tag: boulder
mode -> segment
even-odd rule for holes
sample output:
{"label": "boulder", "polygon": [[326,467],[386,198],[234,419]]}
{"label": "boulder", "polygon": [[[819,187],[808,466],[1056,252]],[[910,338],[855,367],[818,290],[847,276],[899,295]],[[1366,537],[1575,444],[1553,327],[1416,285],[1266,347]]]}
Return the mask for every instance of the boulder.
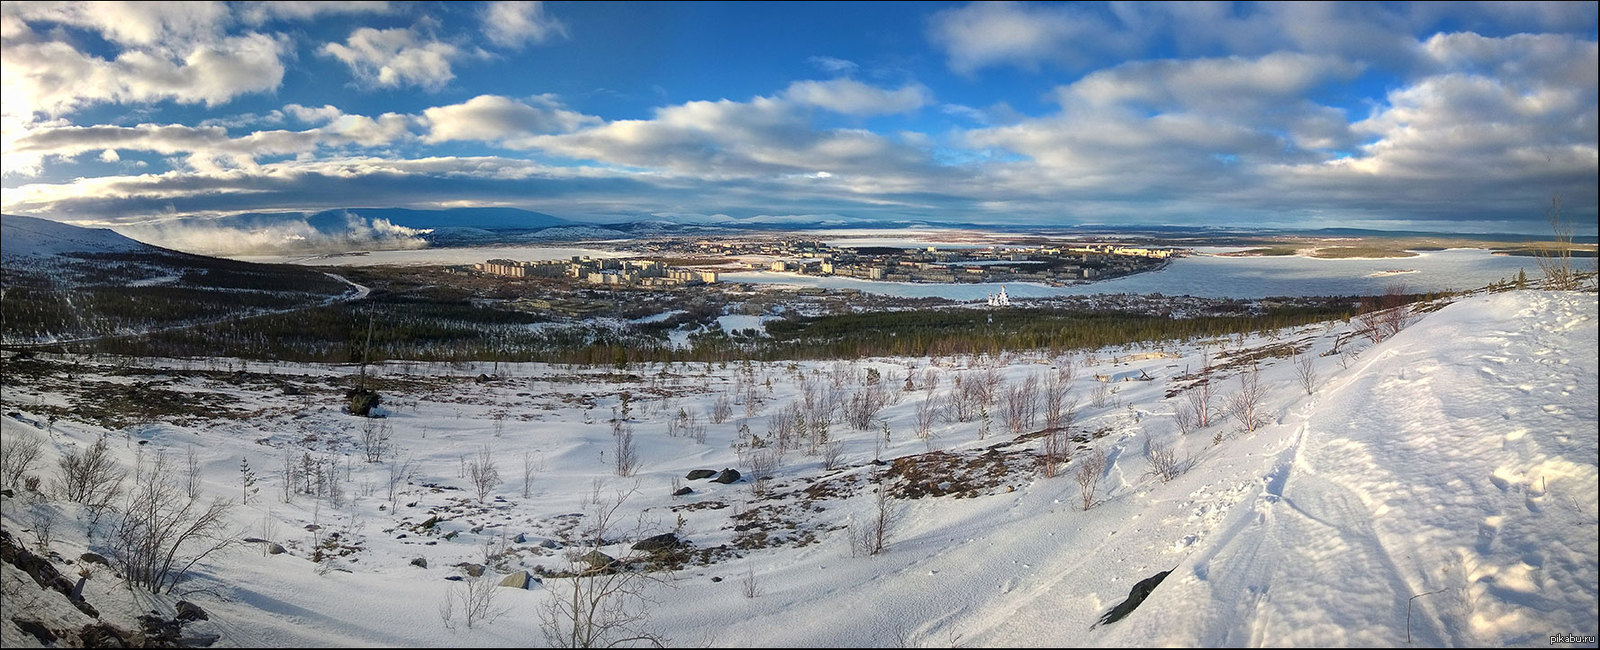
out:
{"label": "boulder", "polygon": [[669,532],[647,538],[635,543],[631,549],[648,552],[654,552],[667,550],[677,546],[681,543],[678,537],[673,533]]}
{"label": "boulder", "polygon": [[471,563],[462,563],[464,564],[458,565],[468,576],[476,578],[482,576],[485,569],[483,565]]}
{"label": "boulder", "polygon": [[697,469],[689,472],[686,476],[687,480],[697,480],[710,478],[717,476],[717,472],[713,470],[701,469]]}
{"label": "boulder", "polygon": [[736,469],[724,469],[714,480],[715,482],[723,484],[730,484],[740,481],[741,475]]}
{"label": "boulder", "polygon": [[177,620],[187,622],[198,620],[209,620],[207,613],[200,607],[189,601],[181,600],[176,603],[176,616]]}
{"label": "boulder", "polygon": [[80,555],[80,561],[110,566],[109,565],[109,561],[103,556],[99,554],[91,552],[86,552]]}
{"label": "boulder", "polygon": [[616,559],[608,555],[597,550],[593,550],[579,557],[579,561],[585,563],[592,569],[604,569],[612,567],[617,563]]}
{"label": "boulder", "polygon": [[428,565],[427,560],[422,557],[418,557],[413,559],[410,563],[411,565],[426,569]]}
{"label": "boulder", "polygon": [[267,553],[273,555],[282,554],[286,553],[286,549],[282,546],[276,543],[269,542],[267,546]]}
{"label": "boulder", "polygon": [[687,486],[685,486],[680,488],[672,493],[673,496],[682,496],[694,493],[693,489]]}
{"label": "boulder", "polygon": [[532,585],[538,581],[534,578],[526,571],[522,570],[513,573],[504,577],[498,585],[502,587],[510,587],[520,589],[530,589]]}

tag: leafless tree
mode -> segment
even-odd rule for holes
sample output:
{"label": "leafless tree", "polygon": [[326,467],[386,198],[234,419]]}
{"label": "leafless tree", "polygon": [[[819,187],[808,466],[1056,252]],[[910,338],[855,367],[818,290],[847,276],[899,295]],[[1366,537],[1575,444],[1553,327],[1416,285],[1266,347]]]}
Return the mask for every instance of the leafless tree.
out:
{"label": "leafless tree", "polygon": [[1211,425],[1212,403],[1215,398],[1216,388],[1213,384],[1213,367],[1209,350],[1202,350],[1200,377],[1185,393],[1185,399],[1194,415],[1196,428],[1205,428]]}
{"label": "leafless tree", "polygon": [[779,456],[776,449],[771,446],[753,450],[749,456],[749,470],[751,474],[751,488],[753,493],[758,496],[763,495],[767,490],[773,477],[779,468]]}
{"label": "leafless tree", "polygon": [[206,506],[199,499],[190,497],[176,479],[163,450],[149,463],[142,458],[135,471],[134,484],[116,528],[111,535],[113,554],[124,577],[130,584],[154,592],[171,591],[189,569],[206,557],[228,545],[233,537],[225,534],[226,516],[233,504],[229,500],[214,499]]}
{"label": "leafless tree", "polygon": [[15,488],[33,467],[40,457],[43,449],[43,440],[36,436],[19,430],[0,439],[0,486]]}
{"label": "leafless tree", "polygon": [[633,429],[631,425],[625,425],[620,421],[614,421],[612,430],[614,441],[613,458],[614,470],[618,476],[624,477],[633,475],[637,470],[639,460],[634,442]]}
{"label": "leafless tree", "polygon": [[1071,409],[1076,407],[1076,400],[1071,398],[1071,389],[1074,371],[1069,361],[1064,361],[1057,367],[1057,371],[1047,374],[1043,391],[1044,395],[1044,424],[1047,429],[1060,428],[1063,419]]}
{"label": "leafless tree", "polygon": [[201,468],[195,448],[191,445],[186,449],[185,464],[185,487],[187,494],[191,499],[200,497],[201,491]]}
{"label": "leafless tree", "polygon": [[474,458],[467,462],[467,473],[469,481],[476,491],[478,503],[482,503],[493,489],[501,482],[494,458],[493,450],[487,445],[483,445],[476,453]]}
{"label": "leafless tree", "polygon": [[1095,505],[1095,497],[1101,476],[1105,469],[1107,459],[1103,450],[1097,449],[1080,459],[1078,468],[1074,474],[1074,478],[1080,488],[1083,510],[1087,511]]}

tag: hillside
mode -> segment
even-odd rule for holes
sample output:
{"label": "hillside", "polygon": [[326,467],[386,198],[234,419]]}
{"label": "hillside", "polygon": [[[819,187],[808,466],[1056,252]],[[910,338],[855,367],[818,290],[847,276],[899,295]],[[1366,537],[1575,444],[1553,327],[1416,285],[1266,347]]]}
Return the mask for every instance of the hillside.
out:
{"label": "hillside", "polygon": [[[48,486],[63,452],[79,453],[104,433],[122,468],[163,451],[181,469],[192,450],[198,493],[240,501],[227,515],[227,539],[262,538],[287,552],[268,555],[266,542],[237,543],[204,559],[171,594],[130,594],[106,567],[93,567],[82,591],[104,619],[128,629],[135,614],[154,609],[170,619],[180,598],[203,607],[210,619],[186,624],[184,635],[229,646],[518,646],[547,643],[540,617],[575,583],[576,555],[592,550],[672,569],[615,602],[641,617],[623,628],[660,634],[674,645],[753,646],[1157,646],[1547,645],[1549,634],[1594,634],[1600,572],[1598,307],[1594,292],[1519,291],[1470,297],[1426,313],[1397,335],[1373,344],[1339,321],[1253,336],[1075,353],[796,363],[606,367],[390,363],[369,370],[387,417],[370,421],[339,412],[356,367],[208,360],[5,357],[1,431],[7,448],[37,440],[43,455],[28,472]],[[33,546],[44,523],[61,572],[74,580],[86,550],[112,557],[109,514],[96,528],[83,506],[5,485],[4,530]],[[65,629],[91,620],[56,593],[39,591],[10,564],[0,564],[6,605],[0,631],[7,648],[40,645],[17,622]],[[1069,366],[1078,407],[1069,430],[1072,460],[1047,478],[1038,457],[1049,436],[1040,413],[1008,417],[1029,384],[1044,391]],[[1216,389],[1213,407],[1242,392],[1253,363],[1261,390],[1252,431],[1218,411],[1212,424],[1182,433],[1173,412],[1204,379]],[[478,565],[492,582],[521,569],[543,577],[525,589],[486,589],[503,615],[467,622],[458,605],[447,622],[440,605],[467,595]],[[1172,571],[1122,620],[1099,623],[1140,580]],[[1088,510],[1074,475],[1099,451],[1106,457]],[[671,531],[683,542],[666,552],[631,551],[634,542]],[[1163,478],[1145,443],[1173,449],[1176,469]],[[630,434],[636,470],[618,477],[621,433]],[[850,540],[884,520],[880,554]],[[728,484],[684,477],[694,469],[742,471]],[[471,478],[480,462],[499,469],[480,495]],[[596,547],[597,506],[615,506]],[[992,386],[994,398],[961,398],[973,386]],[[242,462],[253,468],[255,493],[241,483]],[[1100,382],[1095,377],[1151,376],[1152,381]],[[311,483],[293,469],[304,464],[324,479]],[[1315,374],[1308,395],[1297,366]],[[821,421],[828,438],[810,454]],[[365,462],[379,438],[381,462]]]}
{"label": "hillside", "polygon": [[366,291],[334,275],[297,266],[256,264],[185,253],[145,244],[105,229],[82,228],[49,220],[6,214],[0,220],[0,262],[5,270],[0,276],[0,342],[11,345],[52,344],[97,337],[124,336],[268,313],[280,313],[364,295]]}

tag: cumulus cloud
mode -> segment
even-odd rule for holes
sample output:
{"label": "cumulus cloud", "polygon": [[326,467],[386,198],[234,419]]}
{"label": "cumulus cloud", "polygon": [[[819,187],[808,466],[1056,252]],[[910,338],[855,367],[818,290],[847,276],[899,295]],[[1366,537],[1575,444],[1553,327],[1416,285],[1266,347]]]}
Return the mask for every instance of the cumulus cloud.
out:
{"label": "cumulus cloud", "polygon": [[235,7],[240,19],[249,24],[258,25],[274,20],[307,20],[326,15],[372,13],[382,14],[391,12],[391,3],[382,1],[346,0],[331,2],[324,0],[267,0],[269,1],[231,3]]}
{"label": "cumulus cloud", "polygon": [[130,49],[109,60],[83,53],[67,42],[34,38],[29,30],[18,38],[7,38],[3,47],[4,113],[15,121],[34,122],[36,112],[55,117],[97,102],[149,102],[168,99],[183,103],[220,104],[241,94],[272,90],[280,85],[285,70],[280,59],[288,44],[278,37],[252,33],[199,43],[177,56],[150,49]]}
{"label": "cumulus cloud", "polygon": [[335,58],[349,67],[354,75],[364,83],[381,87],[418,86],[428,90],[439,90],[454,77],[452,62],[466,55],[459,47],[439,41],[426,39],[410,28],[379,29],[364,27],[353,31],[344,43],[328,43],[319,49],[320,53]]}
{"label": "cumulus cloud", "polygon": [[968,75],[991,65],[1008,64],[1036,70],[1040,63],[1053,62],[1076,66],[1086,64],[1089,53],[1107,49],[1125,51],[1131,39],[1128,34],[1106,18],[1073,6],[1044,6],[1011,2],[977,2],[967,6],[938,12],[929,19],[928,32],[930,40],[945,51],[950,69]]}
{"label": "cumulus cloud", "polygon": [[912,111],[932,103],[932,93],[927,87],[920,84],[910,84],[894,90],[887,90],[849,79],[837,79],[828,81],[802,81],[791,84],[783,93],[784,98],[795,103],[823,108],[839,113],[853,115],[871,115],[903,113]]}
{"label": "cumulus cloud", "polygon": [[543,2],[498,1],[489,3],[481,13],[484,32],[493,43],[505,47],[520,48],[530,43],[541,43],[558,36],[567,37],[567,26],[555,17],[546,15]]}
{"label": "cumulus cloud", "polygon": [[522,138],[539,134],[564,133],[601,123],[601,119],[565,109],[551,95],[533,97],[526,103],[505,97],[492,95],[482,95],[460,104],[428,108],[423,112],[430,131],[422,138],[427,142],[434,143],[455,140],[494,142],[504,142],[513,147],[521,146]]}

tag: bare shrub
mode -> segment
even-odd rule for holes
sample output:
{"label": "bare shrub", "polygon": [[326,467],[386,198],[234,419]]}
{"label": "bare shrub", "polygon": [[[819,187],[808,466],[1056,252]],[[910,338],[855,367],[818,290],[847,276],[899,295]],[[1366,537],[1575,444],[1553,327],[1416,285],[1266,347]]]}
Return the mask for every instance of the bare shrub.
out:
{"label": "bare shrub", "polygon": [[521,497],[525,499],[530,498],[531,494],[531,490],[536,473],[542,469],[542,462],[535,460],[532,453],[524,451],[522,455],[522,482]]}
{"label": "bare shrub", "polygon": [[1013,433],[1021,433],[1031,429],[1037,419],[1040,403],[1039,381],[1037,375],[1029,375],[1021,383],[1008,386],[1004,392],[1004,417],[1007,427]]}
{"label": "bare shrub", "polygon": [[620,509],[631,493],[618,494],[613,500],[600,498],[598,484],[588,520],[592,524],[585,532],[586,539],[580,544],[575,543],[567,555],[570,567],[566,577],[547,577],[544,587],[552,593],[539,613],[541,632],[546,642],[555,647],[574,648],[612,647],[622,645],[668,646],[670,640],[649,628],[649,608],[654,603],[645,596],[645,588],[651,584],[671,585],[669,581],[650,572],[631,568],[638,558],[621,558],[610,566],[596,566],[582,558],[590,553],[598,553],[614,526]]}
{"label": "bare shrub", "polygon": [[871,505],[871,509],[864,519],[852,519],[848,527],[852,552],[852,556],[875,555],[879,554],[885,549],[890,538],[901,517],[901,511],[889,494],[880,474],[878,478],[878,486]]}
{"label": "bare shrub", "polygon": [[1311,354],[1307,350],[1295,355],[1293,362],[1296,378],[1307,395],[1313,395],[1319,380],[1315,362],[1316,356]]}
{"label": "bare shrub", "polygon": [[938,406],[934,395],[930,390],[921,401],[917,402],[914,414],[916,431],[919,438],[926,440],[931,436],[932,426],[938,413]]}
{"label": "bare shrub", "polygon": [[367,463],[380,463],[389,452],[392,435],[392,425],[385,421],[369,419],[363,422],[360,445]]}
{"label": "bare shrub", "polygon": [[197,497],[190,497],[183,486],[179,485],[163,450],[149,463],[142,458],[135,470],[134,481],[120,519],[111,536],[112,553],[127,583],[155,592],[170,592],[189,569],[209,555],[227,546],[233,537],[225,533],[226,517],[233,504],[230,500],[214,499],[204,506]]}
{"label": "bare shrub", "polygon": [[1181,433],[1187,434],[1194,430],[1198,427],[1198,420],[1195,408],[1187,398],[1177,400],[1173,404],[1173,422]]}
{"label": "bare shrub", "polygon": [[1104,408],[1110,406],[1116,406],[1117,401],[1115,397],[1115,392],[1112,388],[1110,382],[1097,382],[1094,389],[1091,392],[1091,405],[1097,408]]}
{"label": "bare shrub", "polygon": [[747,566],[747,570],[740,583],[741,588],[741,592],[747,599],[751,599],[755,598],[761,594],[760,587],[753,570],[753,566]]}
{"label": "bare shrub", "polygon": [[1240,374],[1240,389],[1230,396],[1227,402],[1227,411],[1244,431],[1251,432],[1268,423],[1263,408],[1265,392],[1260,383],[1257,368],[1252,365],[1250,369]]}
{"label": "bare shrub", "polygon": [[485,445],[478,450],[473,459],[467,462],[467,476],[477,495],[478,502],[482,503],[493,489],[501,482],[494,458],[493,450],[489,446]]}
{"label": "bare shrub", "polygon": [[773,476],[778,471],[780,457],[776,449],[769,447],[752,450],[749,456],[749,470],[752,476],[751,490],[758,496],[763,495],[767,490]]}
{"label": "bare shrub", "polygon": [[456,629],[455,617],[458,608],[467,628],[489,624],[510,611],[509,607],[501,606],[498,602],[498,584],[493,578],[487,577],[469,579],[451,586],[440,606],[440,616],[445,628]]}
{"label": "bare shrub", "polygon": [[126,474],[110,455],[107,438],[103,435],[86,449],[71,449],[64,453],[59,461],[59,472],[56,485],[60,497],[66,501],[80,503],[97,512],[105,511],[121,493],[121,486]]}
{"label": "bare shrub", "polygon": [[1537,249],[1535,258],[1541,270],[1545,288],[1552,290],[1575,290],[1579,285],[1580,275],[1572,261],[1572,246],[1574,239],[1574,227],[1562,217],[1560,197],[1552,197],[1551,206],[1547,212],[1547,219],[1551,226],[1554,236],[1554,242],[1542,245]]}
{"label": "bare shrub", "polygon": [[732,402],[728,395],[724,394],[720,394],[714,399],[709,416],[711,423],[720,425],[726,422],[732,416]]}
{"label": "bare shrub", "polygon": [[1168,443],[1160,443],[1149,437],[1145,438],[1143,449],[1144,455],[1151,468],[1150,472],[1164,482],[1168,482],[1180,475],[1183,470],[1182,464],[1178,461],[1173,445]]}
{"label": "bare shrub", "polygon": [[1074,478],[1080,488],[1081,501],[1083,510],[1087,511],[1095,505],[1095,497],[1101,476],[1105,469],[1107,459],[1103,450],[1097,448],[1092,452],[1081,459],[1078,468],[1074,474]]}
{"label": "bare shrub", "polygon": [[633,429],[631,425],[624,425],[619,421],[615,421],[613,427],[614,448],[613,453],[614,471],[618,476],[625,477],[633,475],[637,470],[639,461],[634,441]]}
{"label": "bare shrub", "polygon": [[401,460],[392,458],[387,466],[386,487],[386,495],[391,512],[398,507],[399,497],[405,485],[411,481],[415,472],[415,459],[408,458]]}
{"label": "bare shrub", "polygon": [[1043,390],[1044,404],[1044,424],[1047,430],[1063,427],[1062,422],[1068,411],[1076,407],[1077,401],[1071,397],[1071,387],[1074,377],[1074,371],[1070,361],[1064,360],[1058,364],[1056,372],[1047,374]]}
{"label": "bare shrub", "polygon": [[23,476],[30,472],[42,454],[43,440],[30,433],[20,431],[6,435],[0,442],[0,487],[17,488]]}

